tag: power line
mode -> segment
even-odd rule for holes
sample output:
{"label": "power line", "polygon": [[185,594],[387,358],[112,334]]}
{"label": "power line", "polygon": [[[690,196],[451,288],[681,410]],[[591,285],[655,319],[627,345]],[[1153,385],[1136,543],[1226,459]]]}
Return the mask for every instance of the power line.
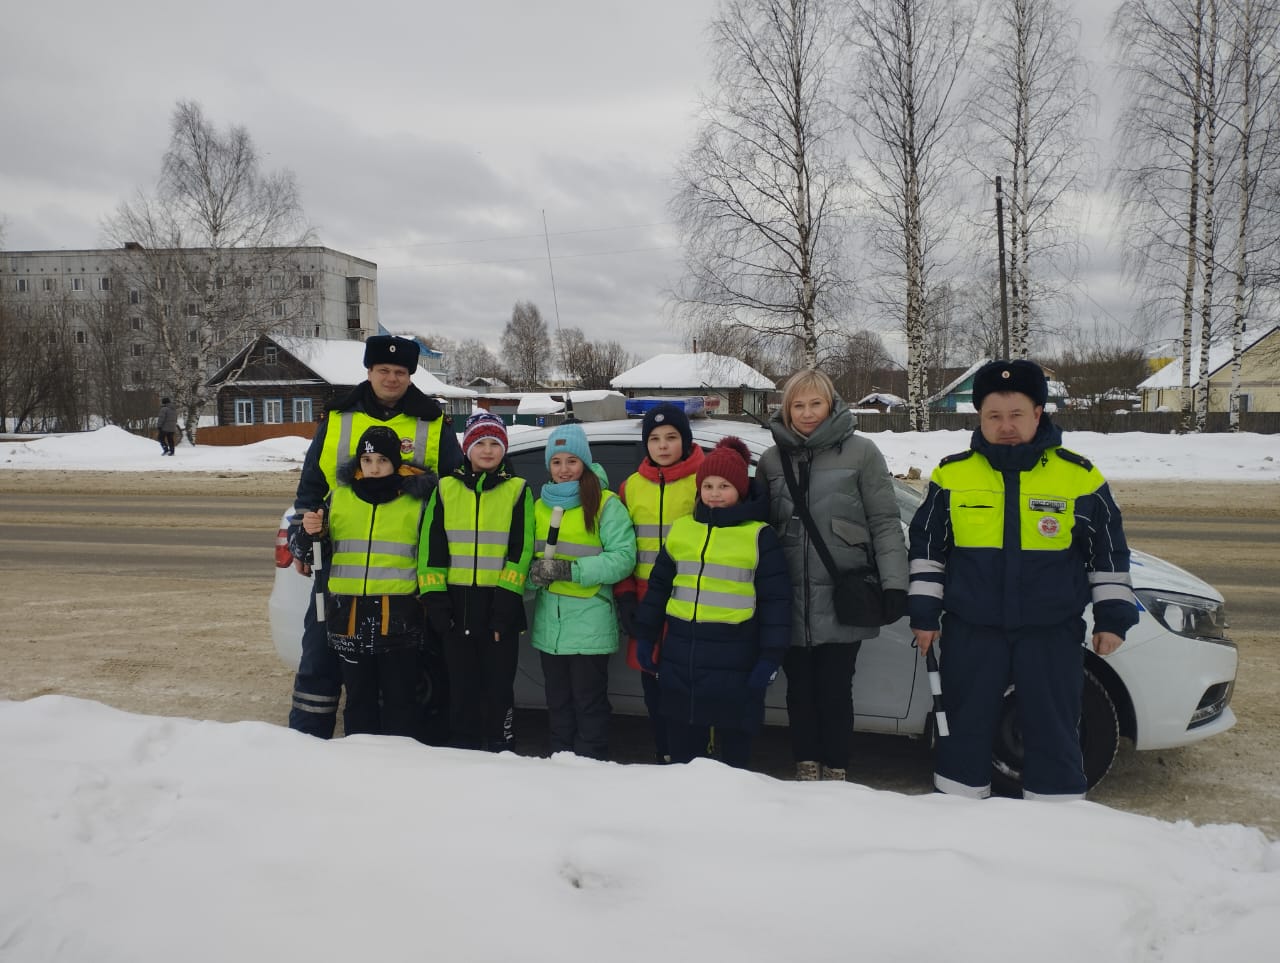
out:
{"label": "power line", "polygon": [[[422,248],[507,241],[544,239],[544,233],[529,235],[503,235],[455,240],[427,241],[409,244],[385,245],[378,246],[352,245],[347,246],[366,251],[418,249]],[[560,237],[669,226],[675,222],[665,221],[554,232],[551,236]]]}
{"label": "power line", "polygon": [[[418,270],[520,263],[546,260],[546,254],[526,257],[445,262],[422,264],[390,265],[379,264],[379,272],[383,273],[389,270]],[[575,254],[564,254],[554,255],[554,260],[562,260],[609,256],[621,254],[644,253],[678,249],[679,245],[663,245],[652,247],[610,250]]]}

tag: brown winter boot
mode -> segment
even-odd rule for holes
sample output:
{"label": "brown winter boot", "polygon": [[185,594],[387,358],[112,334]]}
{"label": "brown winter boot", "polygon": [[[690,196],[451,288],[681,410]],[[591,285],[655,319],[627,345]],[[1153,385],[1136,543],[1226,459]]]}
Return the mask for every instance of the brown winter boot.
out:
{"label": "brown winter boot", "polygon": [[831,768],[825,765],[821,766],[820,779],[824,781],[846,781],[846,770],[842,768]]}
{"label": "brown winter boot", "polygon": [[796,773],[795,777],[797,781],[818,781],[820,778],[820,767],[818,762],[814,761],[801,761],[796,763]]}

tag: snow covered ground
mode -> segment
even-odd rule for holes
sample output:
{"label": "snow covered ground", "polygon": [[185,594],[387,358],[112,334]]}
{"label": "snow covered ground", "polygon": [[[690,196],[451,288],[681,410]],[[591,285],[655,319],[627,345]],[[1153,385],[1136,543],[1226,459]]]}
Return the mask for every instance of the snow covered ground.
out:
{"label": "snow covered ground", "polygon": [[[191,446],[182,442],[171,459],[160,457],[158,443],[109,426],[94,432],[0,443],[0,469],[163,471],[257,471],[292,470],[300,468],[308,441],[290,436],[241,447]],[[1280,435],[1242,434],[1164,435],[1134,432],[1117,434],[1071,432],[1066,435],[1066,445],[1092,459],[1109,479],[1224,480],[1248,482],[1280,481]],[[875,433],[867,435],[881,448],[892,471],[903,473],[914,465],[927,475],[942,457],[968,447],[970,433],[962,431]]]}
{"label": "snow covered ground", "polygon": [[[686,767],[621,766],[561,756],[546,760],[428,748],[400,739],[357,737],[325,743],[276,726],[137,716],[75,698],[47,696],[0,708],[0,960],[102,962],[323,960],[714,961],[864,960],[1037,961],[1271,960],[1280,941],[1280,847],[1254,828],[1166,823],[1089,803],[1041,804],[876,792],[854,784],[784,782],[702,761]],[[0,469],[165,471],[288,470],[299,466],[305,442],[285,438],[242,448],[179,447],[174,458],[160,458],[156,442],[105,429],[90,435],[0,443]],[[1071,434],[1070,442],[1113,477],[1280,482],[1280,437]],[[941,455],[965,447],[964,433],[874,435],[894,469],[931,468]]]}

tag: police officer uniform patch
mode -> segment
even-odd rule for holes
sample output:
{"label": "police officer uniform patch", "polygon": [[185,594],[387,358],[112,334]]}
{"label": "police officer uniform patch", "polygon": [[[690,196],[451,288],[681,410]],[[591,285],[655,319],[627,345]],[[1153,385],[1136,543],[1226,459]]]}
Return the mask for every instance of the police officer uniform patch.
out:
{"label": "police officer uniform patch", "polygon": [[1055,517],[1051,515],[1045,515],[1038,520],[1037,529],[1042,536],[1051,538],[1056,537],[1059,533],[1061,528],[1059,520]]}

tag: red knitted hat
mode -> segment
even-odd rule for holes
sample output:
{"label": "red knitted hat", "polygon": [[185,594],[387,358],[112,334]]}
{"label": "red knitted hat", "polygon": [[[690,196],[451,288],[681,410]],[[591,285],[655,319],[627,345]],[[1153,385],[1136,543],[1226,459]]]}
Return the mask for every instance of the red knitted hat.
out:
{"label": "red knitted hat", "polygon": [[749,485],[748,469],[750,456],[749,450],[744,442],[736,436],[726,436],[719,441],[715,447],[704,459],[696,474],[696,480],[699,490],[707,477],[718,476],[727,480],[737,491],[741,499],[746,497]]}

